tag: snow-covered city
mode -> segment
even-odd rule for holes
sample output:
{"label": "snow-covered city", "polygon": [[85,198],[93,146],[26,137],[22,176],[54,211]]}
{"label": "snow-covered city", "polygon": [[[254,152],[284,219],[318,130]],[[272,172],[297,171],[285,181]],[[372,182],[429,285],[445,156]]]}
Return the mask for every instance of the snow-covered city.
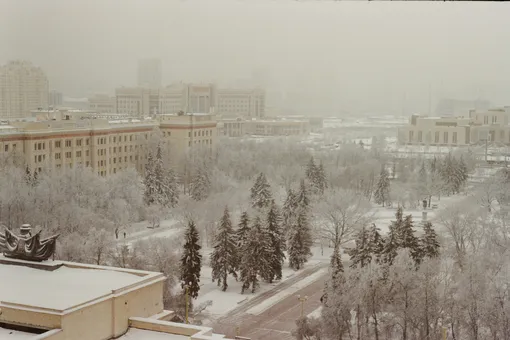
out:
{"label": "snow-covered city", "polygon": [[[445,4],[428,2],[415,4],[321,1],[243,1],[225,0],[151,1],[101,2],[25,1],[5,0],[0,3],[0,69],[0,340],[108,340],[240,339],[245,340],[510,340],[510,101],[507,70],[510,6]],[[466,49],[476,38],[490,56]],[[476,14],[480,29],[469,24]],[[58,20],[38,18],[58,14]]]}

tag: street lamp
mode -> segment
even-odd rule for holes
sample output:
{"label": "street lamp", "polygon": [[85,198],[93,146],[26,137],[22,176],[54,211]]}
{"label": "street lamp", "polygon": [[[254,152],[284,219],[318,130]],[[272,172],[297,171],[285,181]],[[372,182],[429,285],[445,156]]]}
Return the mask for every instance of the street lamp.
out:
{"label": "street lamp", "polygon": [[301,297],[301,295],[297,295],[298,300],[301,304],[301,318],[303,318],[304,314],[304,303],[308,298],[308,296]]}

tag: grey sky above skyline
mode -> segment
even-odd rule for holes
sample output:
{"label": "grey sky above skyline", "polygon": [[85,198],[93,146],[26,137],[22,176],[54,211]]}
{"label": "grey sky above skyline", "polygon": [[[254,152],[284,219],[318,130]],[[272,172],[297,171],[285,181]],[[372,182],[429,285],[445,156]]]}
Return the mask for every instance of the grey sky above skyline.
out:
{"label": "grey sky above skyline", "polygon": [[85,96],[95,93],[113,93],[115,86],[135,86],[137,59],[159,57],[163,64],[163,82],[167,84],[177,81],[207,82],[214,81],[226,86],[234,85],[238,79],[250,78],[254,68],[268,69],[271,76],[270,88],[287,92],[307,92],[311,101],[336,103],[334,107],[365,111],[369,110],[400,113],[404,102],[407,111],[427,111],[430,85],[433,102],[442,96],[464,99],[487,98],[497,105],[510,105],[510,21],[510,3],[382,2],[316,2],[274,1],[194,0],[130,1],[0,0],[0,64],[15,59],[26,59],[43,68],[50,80],[50,86],[72,96]]}

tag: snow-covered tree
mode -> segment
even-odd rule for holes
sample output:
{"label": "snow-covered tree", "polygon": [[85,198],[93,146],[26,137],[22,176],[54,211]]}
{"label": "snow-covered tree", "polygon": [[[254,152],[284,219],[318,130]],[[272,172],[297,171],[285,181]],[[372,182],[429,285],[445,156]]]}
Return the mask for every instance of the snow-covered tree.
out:
{"label": "snow-covered tree", "polygon": [[296,212],[298,207],[296,195],[292,189],[287,190],[287,195],[283,205],[282,212],[282,227],[285,234],[287,235],[291,227],[296,216]]}
{"label": "snow-covered tree", "polygon": [[267,273],[271,273],[271,252],[269,240],[266,232],[258,215],[254,220],[253,224],[250,229],[247,240],[241,252],[242,259],[240,265],[240,280],[243,284],[241,293],[243,293],[251,287],[251,292],[254,293],[259,286],[259,276],[264,279],[268,277]]}
{"label": "snow-covered tree", "polygon": [[212,268],[212,281],[218,281],[218,286],[222,285],[222,290],[225,292],[228,286],[227,281],[227,276],[231,273],[237,280],[237,275],[236,271],[238,262],[238,257],[236,239],[228,207],[225,207],[223,216],[218,226],[214,248],[211,254],[210,260],[210,264]]}
{"label": "snow-covered tree", "polygon": [[282,272],[283,264],[285,257],[284,251],[285,249],[285,239],[281,225],[281,215],[278,207],[273,200],[271,204],[270,210],[268,212],[266,222],[266,226],[269,238],[271,252],[272,252],[270,261],[272,270],[270,279],[269,280],[270,284],[275,278],[275,280],[281,280],[282,276]]}
{"label": "snow-covered tree", "polygon": [[323,239],[327,240],[335,247],[339,246],[345,242],[349,241],[354,237],[355,233],[368,224],[372,217],[370,214],[371,206],[369,201],[362,195],[350,190],[329,190],[324,196],[323,200],[319,204],[315,213],[318,217],[316,219],[321,221],[318,227],[320,235]]}
{"label": "snow-covered tree", "polygon": [[157,179],[155,171],[155,163],[154,158],[151,152],[149,152],[147,157],[147,163],[145,167],[145,176],[144,183],[145,187],[144,196],[145,202],[149,205],[155,203],[155,197],[157,193],[157,189],[156,185]]}
{"label": "snow-covered tree", "polygon": [[248,212],[244,211],[241,215],[239,223],[236,231],[236,239],[238,252],[241,256],[242,250],[247,242],[250,229]]}
{"label": "snow-covered tree", "polygon": [[323,331],[322,330],[322,324],[319,319],[315,318],[310,318],[305,316],[300,318],[296,322],[296,328],[292,331],[292,335],[298,340],[321,340]]}
{"label": "snow-covered tree", "polygon": [[153,157],[151,152],[149,151],[148,159],[146,167],[144,185],[145,183],[145,190],[144,197],[147,205],[157,204],[166,207],[174,207],[178,202],[178,192],[176,180],[174,172],[171,170],[166,170],[163,163],[161,146],[158,145],[155,158]]}
{"label": "snow-covered tree", "polygon": [[314,160],[313,156],[312,156],[307,164],[305,173],[306,177],[310,183],[314,183],[316,182],[317,174],[317,170],[318,170]]}
{"label": "snow-covered tree", "polygon": [[375,202],[384,206],[389,203],[390,203],[390,185],[389,176],[385,166],[382,166],[377,185],[374,195]]}
{"label": "snow-covered tree", "polygon": [[205,163],[197,166],[194,173],[191,181],[190,192],[191,197],[196,201],[201,201],[205,199],[209,196],[210,192],[211,184],[209,176],[207,167],[206,167]]}
{"label": "snow-covered tree", "polygon": [[423,257],[434,258],[438,257],[439,255],[440,244],[438,238],[438,236],[433,227],[431,222],[426,222],[423,227],[424,233],[420,239],[420,244],[421,250]]}
{"label": "snow-covered tree", "polygon": [[403,223],[398,231],[398,235],[400,239],[399,242],[400,247],[404,249],[409,249],[409,254],[418,265],[423,257],[418,238],[414,234],[414,227],[412,217],[412,215],[407,215],[405,218]]}
{"label": "snow-covered tree", "polygon": [[257,178],[251,190],[251,196],[252,207],[257,208],[267,208],[271,203],[272,198],[271,189],[266,177],[264,173],[260,173]]}
{"label": "snow-covered tree", "polygon": [[301,179],[300,183],[300,187],[299,190],[296,195],[296,202],[298,207],[302,209],[308,209],[310,205],[309,191],[306,184],[304,179]]}
{"label": "snow-covered tree", "polygon": [[201,249],[198,232],[194,222],[191,219],[188,223],[187,229],[185,235],[185,241],[181,258],[180,275],[181,287],[185,290],[187,286],[189,296],[197,299],[200,288],[200,280],[201,262],[202,256],[200,252]]}
{"label": "snow-covered tree", "polygon": [[300,209],[297,219],[291,229],[288,244],[289,266],[298,271],[308,260],[311,255],[311,247],[313,243],[310,226],[308,220],[305,209]]}

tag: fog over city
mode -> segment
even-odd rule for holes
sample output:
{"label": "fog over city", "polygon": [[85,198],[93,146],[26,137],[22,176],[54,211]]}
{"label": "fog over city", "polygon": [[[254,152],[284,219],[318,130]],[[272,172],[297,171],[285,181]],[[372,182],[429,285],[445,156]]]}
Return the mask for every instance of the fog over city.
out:
{"label": "fog over city", "polygon": [[281,97],[300,97],[307,107],[333,114],[340,112],[393,113],[427,112],[429,107],[429,89],[432,109],[441,97],[471,100],[479,98],[489,100],[496,105],[505,105],[509,98],[510,26],[507,19],[510,13],[510,3],[446,3],[290,1],[230,1],[222,0],[166,1],[68,1],[49,0],[45,1],[0,1],[0,65],[14,59],[26,59],[43,68],[48,76],[51,88],[61,91],[67,96],[86,97],[96,93],[112,94],[116,86],[135,86],[137,60],[141,58],[160,58],[163,66],[163,85],[178,82],[212,82],[231,87],[249,84],[254,72],[264,73],[269,104]]}
{"label": "fog over city", "polygon": [[264,0],[0,0],[0,340],[455,340],[510,340],[510,4],[503,2]]}

